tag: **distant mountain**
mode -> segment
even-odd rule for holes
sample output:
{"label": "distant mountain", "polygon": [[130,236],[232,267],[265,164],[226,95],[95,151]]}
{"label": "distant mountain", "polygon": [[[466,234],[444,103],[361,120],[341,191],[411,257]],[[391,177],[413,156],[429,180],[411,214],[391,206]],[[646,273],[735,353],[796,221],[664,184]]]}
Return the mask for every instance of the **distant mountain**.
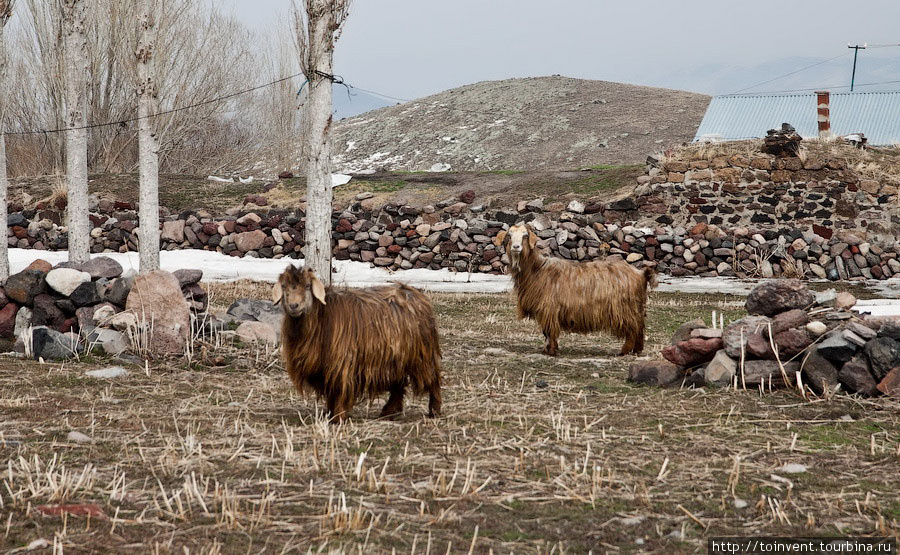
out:
{"label": "distant mountain", "polygon": [[[799,89],[826,89],[835,92],[848,92],[852,70],[852,51],[848,50],[847,55],[829,61],[828,57],[788,57],[750,66],[740,66],[725,64],[709,64],[656,76],[652,81],[653,85],[692,91],[713,95],[737,93],[746,94],[787,91]],[[900,90],[900,47],[860,50],[856,76],[856,91],[887,91]],[[880,83],[875,86],[868,83]]]}
{"label": "distant mountain", "polygon": [[396,106],[386,107],[338,122],[333,137],[334,167],[342,172],[383,168],[394,170],[429,170],[435,165],[456,170],[535,169],[569,169],[600,164],[640,163],[649,155],[692,139],[709,103],[709,96],[681,91],[554,76],[482,82],[453,89]]}

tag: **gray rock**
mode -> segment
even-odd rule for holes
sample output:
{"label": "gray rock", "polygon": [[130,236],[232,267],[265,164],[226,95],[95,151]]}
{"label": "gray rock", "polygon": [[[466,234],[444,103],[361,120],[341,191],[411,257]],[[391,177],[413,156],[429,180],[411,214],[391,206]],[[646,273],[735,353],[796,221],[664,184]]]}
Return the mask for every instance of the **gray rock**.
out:
{"label": "gray rock", "polygon": [[757,316],[744,317],[726,326],[722,336],[725,350],[729,356],[735,359],[739,359],[741,354],[741,332],[743,329],[743,335],[744,347],[752,334],[763,331],[768,328],[770,320],[767,316]]}
{"label": "gray rock", "polygon": [[197,269],[180,269],[173,272],[173,273],[178,280],[179,284],[182,288],[197,283],[201,280],[204,271]]}
{"label": "gray rock", "polygon": [[73,357],[78,351],[80,346],[76,337],[61,333],[44,326],[32,327],[32,353],[35,360],[42,358],[45,360],[64,360]]}
{"label": "gray rock", "polygon": [[98,304],[102,300],[99,293],[97,285],[95,282],[87,282],[81,284],[73,290],[69,297],[72,303],[77,307],[83,307]]}
{"label": "gray rock", "polygon": [[683,376],[683,370],[678,366],[666,361],[643,361],[632,364],[628,373],[628,381],[660,386],[677,385],[681,383]]}
{"label": "gray rock", "polygon": [[815,298],[802,281],[794,279],[780,279],[764,283],[752,290],[748,297],[745,305],[748,312],[754,315],[772,316],[793,309],[804,309],[810,306],[815,302]]}
{"label": "gray rock", "polygon": [[900,343],[896,340],[886,337],[881,337],[868,342],[865,347],[864,352],[868,359],[872,375],[875,379],[879,381],[884,378],[891,369],[900,365]]}
{"label": "gray rock", "polygon": [[127,298],[134,282],[134,276],[118,277],[112,280],[102,293],[102,299],[116,305],[122,307],[126,304]]}
{"label": "gray rock", "polygon": [[727,352],[724,349],[717,352],[706,368],[704,374],[705,379],[708,383],[716,385],[727,385],[731,383],[737,368],[737,361],[728,356]]}
{"label": "gray rock", "polygon": [[801,360],[801,370],[804,382],[809,385],[819,394],[821,394],[826,391],[832,391],[838,380],[838,367],[819,353],[817,349],[811,349],[806,357]]}
{"label": "gray rock", "polygon": [[100,347],[104,353],[111,355],[118,355],[127,350],[130,345],[125,335],[118,331],[106,328],[94,328],[88,335],[88,339],[89,345]]}
{"label": "gray rock", "polygon": [[821,292],[815,294],[815,301],[817,305],[824,306],[834,306],[835,301],[837,297],[837,293],[835,289],[828,289],[828,290]]}
{"label": "gray rock", "polygon": [[283,317],[283,313],[280,305],[277,306],[268,301],[251,299],[238,299],[229,307],[226,313],[238,320],[242,320],[257,321],[267,323],[279,330]]}
{"label": "gray rock", "polygon": [[111,258],[103,256],[93,258],[79,267],[81,271],[89,273],[93,279],[103,278],[110,279],[116,278],[122,275],[123,269],[119,263]]}
{"label": "gray rock", "polygon": [[674,333],[671,340],[671,344],[673,345],[683,341],[686,341],[691,338],[692,331],[696,329],[700,329],[708,327],[702,319],[698,318],[698,319],[683,323]]}
{"label": "gray rock", "polygon": [[858,350],[857,346],[846,339],[838,332],[833,332],[827,336],[817,347],[818,353],[825,358],[834,362],[841,363],[849,361]]}

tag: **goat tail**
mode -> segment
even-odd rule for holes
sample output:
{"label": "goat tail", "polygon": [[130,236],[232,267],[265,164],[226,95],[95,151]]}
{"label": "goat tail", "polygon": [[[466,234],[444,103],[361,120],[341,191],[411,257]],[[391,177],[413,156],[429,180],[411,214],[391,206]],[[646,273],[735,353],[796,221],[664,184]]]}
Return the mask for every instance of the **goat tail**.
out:
{"label": "goat tail", "polygon": [[643,273],[646,285],[648,291],[658,286],[658,273],[655,266],[648,266],[643,269]]}

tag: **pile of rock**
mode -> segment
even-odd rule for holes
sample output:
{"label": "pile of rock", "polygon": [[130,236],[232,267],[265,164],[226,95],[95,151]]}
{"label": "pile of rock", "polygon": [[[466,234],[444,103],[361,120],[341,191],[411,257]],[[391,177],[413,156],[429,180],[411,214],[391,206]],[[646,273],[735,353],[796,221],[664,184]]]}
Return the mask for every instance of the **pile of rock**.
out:
{"label": "pile of rock", "polygon": [[[631,198],[608,203],[589,202],[545,203],[540,199],[520,202],[515,208],[487,211],[470,191],[431,206],[419,207],[390,204],[375,208],[363,192],[346,209],[333,211],[334,258],[359,261],[392,270],[418,268],[497,273],[505,271],[506,255],[491,242],[499,231],[521,221],[530,223],[541,239],[540,247],[560,258],[584,261],[618,257],[633,263],[654,262],[662,273],[675,276],[804,277],[838,280],[887,279],[900,272],[900,241],[870,241],[865,231],[834,230],[818,226],[772,230],[765,226],[725,228],[703,222],[686,227],[655,224],[649,228],[621,224],[619,220],[637,217],[639,205]],[[216,217],[202,210],[162,217],[162,249],[169,250],[190,248],[214,251],[236,257],[301,258],[304,244],[305,218],[300,211],[272,210],[261,212],[239,210]],[[96,252],[123,252],[137,249],[137,215],[129,203],[102,201],[93,214],[92,250]],[[48,210],[19,212],[10,216],[9,245],[25,248],[65,249],[66,229],[58,225],[61,213]],[[652,207],[640,206],[640,214],[654,214]],[[720,208],[726,204],[710,200],[707,205]]]}
{"label": "pile of rock", "polygon": [[851,309],[856,303],[855,297],[847,292],[837,294],[832,290],[813,295],[799,280],[773,280],[753,289],[746,302],[747,316],[731,323],[722,329],[710,328],[701,320],[686,323],[677,330],[670,345],[661,351],[665,361],[636,362],[629,370],[629,381],[668,386],[687,384],[769,389],[785,387],[802,388],[805,394],[830,395],[838,389],[867,396],[880,394],[900,395],[900,319],[857,315]]}
{"label": "pile of rock", "polygon": [[190,329],[191,312],[198,313],[207,310],[207,292],[199,284],[202,274],[201,270],[180,270],[173,274],[160,271],[138,276],[123,273],[122,265],[110,258],[101,256],[81,265],[62,263],[54,267],[44,260],[36,260],[24,270],[9,277],[0,290],[0,339],[6,342],[6,351],[16,347],[13,342],[18,342],[18,350],[27,352],[36,358],[55,359],[66,358],[89,347],[98,348],[109,354],[120,355],[130,348],[135,337],[145,334],[147,351],[159,354],[179,354],[183,352]]}

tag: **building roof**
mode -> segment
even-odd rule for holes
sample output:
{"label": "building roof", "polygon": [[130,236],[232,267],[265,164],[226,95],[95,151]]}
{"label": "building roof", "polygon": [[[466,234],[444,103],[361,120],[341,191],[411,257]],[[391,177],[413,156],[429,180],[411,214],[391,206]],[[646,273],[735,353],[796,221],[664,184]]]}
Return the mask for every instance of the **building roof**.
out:
{"label": "building roof", "polygon": [[[712,99],[694,139],[738,140],[765,137],[768,129],[779,128],[783,122],[793,125],[803,138],[818,137],[816,93],[802,94],[772,95],[739,95],[717,96]],[[832,135],[846,135],[863,132],[870,145],[891,145],[900,143],[900,91],[890,92],[830,93],[830,119]]]}

